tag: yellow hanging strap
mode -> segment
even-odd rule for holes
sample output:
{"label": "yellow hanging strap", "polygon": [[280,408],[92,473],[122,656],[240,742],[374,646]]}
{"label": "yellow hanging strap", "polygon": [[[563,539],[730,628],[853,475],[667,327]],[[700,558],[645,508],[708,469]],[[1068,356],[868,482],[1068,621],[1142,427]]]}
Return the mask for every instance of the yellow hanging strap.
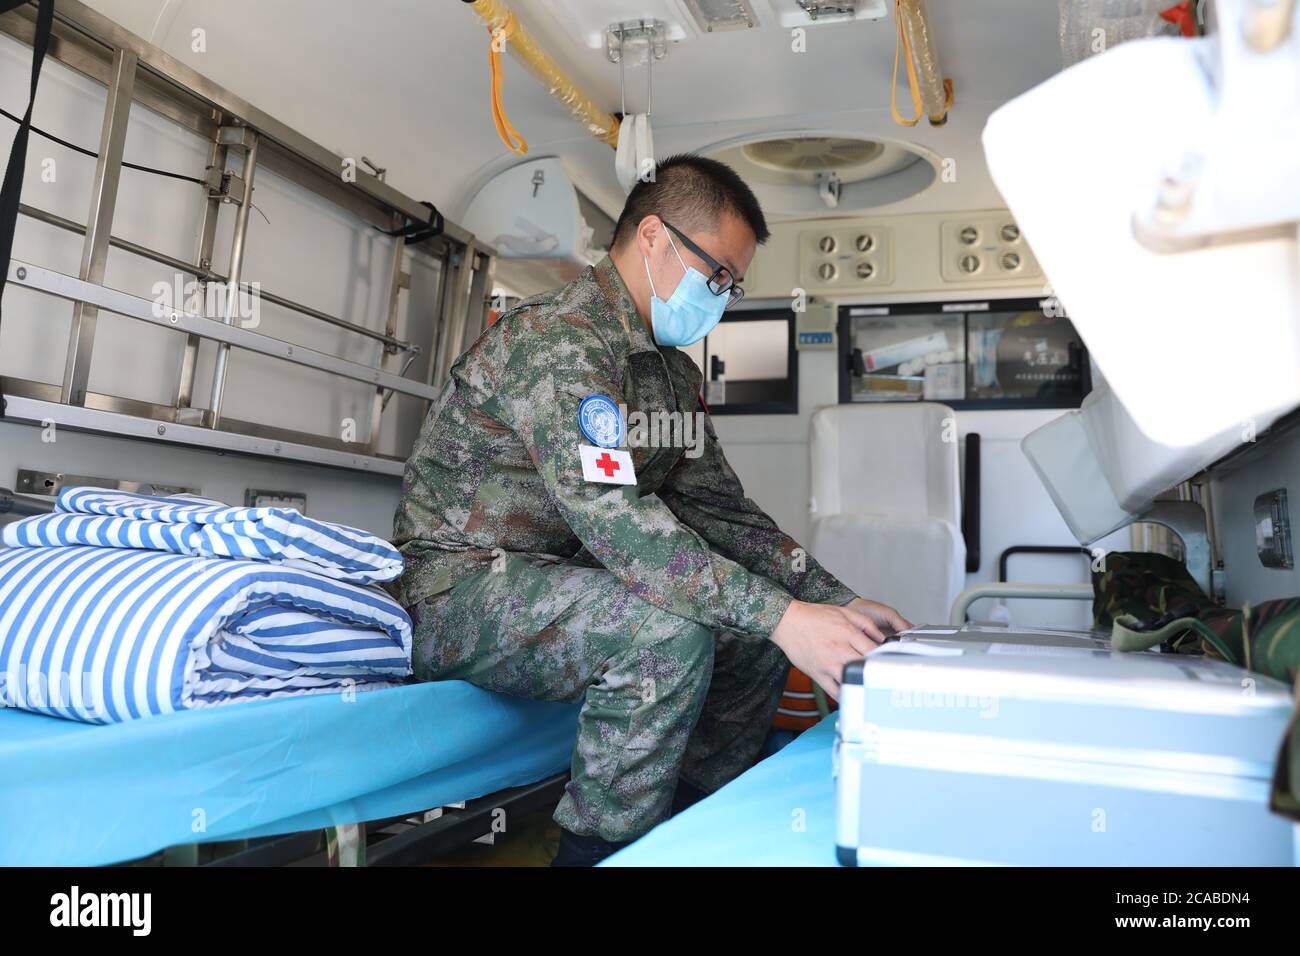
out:
{"label": "yellow hanging strap", "polygon": [[498,28],[489,27],[489,58],[491,73],[493,118],[499,135],[502,141],[512,152],[522,155],[528,152],[528,143],[513,126],[506,115],[501,98],[502,75],[500,58],[516,28],[516,22],[512,12]]}
{"label": "yellow hanging strap", "polygon": [[[916,127],[923,112],[923,107],[911,45],[902,7],[903,0],[895,0],[895,13],[897,33],[896,49],[891,88],[891,111],[894,121],[899,125],[907,127]],[[914,115],[910,120],[901,115],[897,106],[898,69],[900,57],[905,57],[907,73]],[[951,79],[944,79],[945,102],[942,115],[938,117],[931,116],[932,125],[942,125],[946,120],[953,101],[953,85]]]}

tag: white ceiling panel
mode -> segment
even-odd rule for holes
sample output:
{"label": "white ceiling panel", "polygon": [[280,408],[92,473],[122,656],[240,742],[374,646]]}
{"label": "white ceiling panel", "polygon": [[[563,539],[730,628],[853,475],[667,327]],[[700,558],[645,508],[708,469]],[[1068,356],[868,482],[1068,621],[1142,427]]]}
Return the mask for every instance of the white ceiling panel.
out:
{"label": "white ceiling panel", "polygon": [[[466,4],[444,0],[91,0],[90,4],[288,124],[346,156],[369,156],[387,168],[390,183],[457,216],[490,174],[520,161],[498,141],[491,115],[486,29]],[[895,42],[892,18],[808,26],[805,52],[793,51],[791,32],[771,19],[757,28],[687,35],[654,66],[652,109],[656,148],[662,155],[768,131],[837,131],[913,142],[955,162],[956,181],[940,184],[890,210],[912,212],[984,208],[1001,203],[985,169],[978,137],[991,110],[1060,69],[1056,4],[1038,0],[929,0],[928,8],[944,74],[953,79],[957,94],[947,126],[900,128],[890,118],[889,97]],[[623,197],[614,176],[613,151],[589,137],[524,69],[506,56],[503,99],[510,119],[531,144],[530,156],[561,156],[578,185],[608,212],[617,212]],[[619,110],[619,68],[580,39],[571,16],[553,0],[513,0],[518,19],[596,102],[612,112]],[[627,0],[581,0],[581,6],[619,20],[638,5]],[[628,69],[627,107],[631,112],[644,109],[644,73],[641,67]],[[793,4],[793,0],[755,0],[760,13]],[[192,49],[193,30],[205,30],[206,52]],[[648,14],[679,0],[646,0]],[[902,109],[910,113],[910,99],[901,90]]]}

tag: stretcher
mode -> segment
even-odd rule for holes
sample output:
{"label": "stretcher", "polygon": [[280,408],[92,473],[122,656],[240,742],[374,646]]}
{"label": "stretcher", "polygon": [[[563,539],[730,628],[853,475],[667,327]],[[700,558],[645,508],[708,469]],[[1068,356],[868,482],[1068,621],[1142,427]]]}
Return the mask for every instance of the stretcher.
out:
{"label": "stretcher", "polygon": [[831,714],[783,748],[704,800],[656,827],[647,835],[603,862],[603,866],[836,866],[832,771],[836,714]]}
{"label": "stretcher", "polygon": [[92,725],[11,709],[0,711],[0,865],[99,865],[134,860],[177,845],[241,840],[348,826],[461,802],[538,781],[567,769],[575,741],[577,706],[504,697],[455,680],[350,694],[334,694],[244,703],[225,707],[172,713],[113,725]]}

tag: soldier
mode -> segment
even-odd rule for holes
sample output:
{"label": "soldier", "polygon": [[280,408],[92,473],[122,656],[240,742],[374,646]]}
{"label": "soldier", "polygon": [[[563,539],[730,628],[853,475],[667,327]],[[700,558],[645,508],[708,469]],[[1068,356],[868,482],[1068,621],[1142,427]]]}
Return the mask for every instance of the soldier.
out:
{"label": "soldier", "polygon": [[[398,594],[415,622],[414,669],[420,680],[463,679],[490,690],[522,697],[582,703],[570,781],[554,815],[562,834],[555,865],[591,865],[641,835],[670,814],[722,786],[755,761],[775,713],[791,661],[835,697],[842,668],[908,623],[887,606],[860,598],[812,560],[745,493],[724,456],[700,398],[702,373],[679,347],[701,340],[743,295],[741,283],[758,244],[770,235],[756,197],[730,167],[709,159],[684,154],[659,163],[653,181],[637,182],[618,221],[610,255],[566,286],[528,300],[500,318],[457,362],[413,449],[396,518],[397,541],[408,563]],[[701,424],[692,448],[648,439],[627,426],[631,420]]]}

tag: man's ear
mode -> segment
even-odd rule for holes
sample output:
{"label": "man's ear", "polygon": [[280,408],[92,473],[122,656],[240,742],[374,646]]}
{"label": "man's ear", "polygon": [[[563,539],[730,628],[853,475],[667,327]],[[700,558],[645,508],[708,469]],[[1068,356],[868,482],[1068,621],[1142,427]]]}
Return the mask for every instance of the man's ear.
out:
{"label": "man's ear", "polygon": [[640,252],[644,257],[649,258],[663,233],[663,227],[662,222],[657,215],[652,214],[643,218],[636,229],[636,241]]}

